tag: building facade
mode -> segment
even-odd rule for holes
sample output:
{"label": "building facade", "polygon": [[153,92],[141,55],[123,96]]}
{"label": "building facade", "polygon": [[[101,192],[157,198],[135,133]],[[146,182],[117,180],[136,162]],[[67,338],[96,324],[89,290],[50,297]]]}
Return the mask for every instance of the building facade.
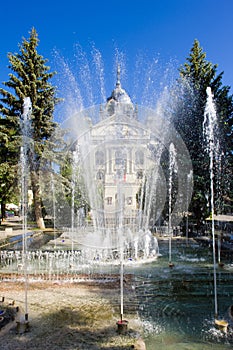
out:
{"label": "building facade", "polygon": [[120,72],[118,68],[116,85],[105,105],[100,107],[99,116],[100,121],[96,124],[91,126],[86,136],[86,145],[89,145],[88,155],[85,160],[88,164],[86,168],[92,176],[90,176],[88,188],[90,196],[90,201],[93,217],[97,224],[106,227],[115,227],[120,225],[129,226],[138,226],[141,208],[140,201],[145,175],[153,166],[154,162],[151,155],[151,145],[155,145],[156,142],[147,126],[138,120],[138,113],[137,106],[134,106],[129,96],[121,86],[120,79]]}

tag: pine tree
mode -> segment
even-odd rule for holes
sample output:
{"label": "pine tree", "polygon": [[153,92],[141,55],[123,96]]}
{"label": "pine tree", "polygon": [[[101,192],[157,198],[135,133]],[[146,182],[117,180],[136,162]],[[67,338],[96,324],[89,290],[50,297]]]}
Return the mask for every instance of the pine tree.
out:
{"label": "pine tree", "polygon": [[[56,91],[54,86],[50,83],[50,79],[54,76],[55,72],[50,72],[50,67],[46,66],[47,60],[37,53],[37,49],[39,42],[38,35],[34,27],[32,29],[28,41],[24,37],[18,54],[8,53],[9,64],[9,69],[14,72],[9,75],[9,81],[3,83],[7,89],[0,88],[1,100],[0,111],[5,119],[14,126],[14,137],[21,135],[20,121],[23,111],[23,103],[25,98],[29,97],[32,105],[31,122],[31,137],[33,141],[34,149],[29,151],[29,162],[31,185],[33,197],[35,216],[38,227],[44,228],[44,223],[42,213],[42,201],[40,191],[40,170],[47,166],[51,165],[54,155],[51,151],[58,146],[50,142],[51,138],[54,134],[58,126],[53,120],[54,107],[60,101],[55,95]],[[19,155],[19,147],[18,149],[18,157]],[[11,90],[15,91],[12,94]]]}
{"label": "pine tree", "polygon": [[12,126],[10,122],[4,118],[0,118],[0,165],[1,163],[0,172],[0,196],[1,212],[1,216],[4,220],[6,217],[6,203],[13,202],[15,199],[17,202],[17,177],[18,159],[16,151],[17,139],[14,138],[15,130]]}
{"label": "pine tree", "polygon": [[[179,68],[180,76],[177,82],[176,97],[176,109],[174,115],[174,123],[177,130],[182,137],[189,151],[193,163],[194,181],[194,187],[192,200],[190,209],[193,213],[198,226],[199,227],[208,214],[209,178],[209,161],[207,153],[205,151],[205,146],[203,138],[203,127],[204,111],[207,97],[206,88],[210,87],[214,96],[218,118],[219,130],[220,151],[222,156],[221,178],[228,178],[228,182],[232,185],[232,160],[233,140],[232,136],[233,104],[232,96],[229,95],[230,88],[222,85],[222,80],[223,72],[217,75],[217,64],[213,64],[206,60],[206,54],[200,46],[198,40],[195,40],[189,56],[183,66]],[[232,189],[229,186],[224,189],[225,197],[229,197]],[[222,210],[224,210],[224,196],[222,196]]]}

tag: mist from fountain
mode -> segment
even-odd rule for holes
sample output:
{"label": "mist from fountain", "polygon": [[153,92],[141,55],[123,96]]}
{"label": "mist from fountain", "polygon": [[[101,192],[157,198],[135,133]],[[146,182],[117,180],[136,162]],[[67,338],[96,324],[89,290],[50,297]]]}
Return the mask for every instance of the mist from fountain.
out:
{"label": "mist from fountain", "polygon": [[[91,209],[92,223],[93,227],[87,227],[87,230],[82,230],[82,236],[79,228],[75,235],[75,239],[84,249],[92,249],[94,255],[93,259],[99,258],[103,259],[103,252],[106,260],[120,258],[117,252],[121,252],[121,246],[123,245],[123,252],[124,258],[132,260],[138,259],[140,254],[143,258],[147,259],[152,257],[156,258],[159,253],[157,239],[152,236],[149,227],[149,218],[151,217],[152,203],[152,199],[158,192],[156,184],[161,178],[158,168],[148,169],[143,178],[144,186],[139,208],[136,217],[134,213],[127,212],[125,206],[125,195],[127,183],[124,178],[125,159],[120,159],[117,168],[117,172],[113,173],[111,181],[116,188],[116,205],[111,211],[106,212],[104,201],[106,200],[102,195],[99,182],[95,179],[96,174],[92,165],[94,162],[94,153],[100,150],[106,154],[109,152],[109,145],[120,143],[122,147],[121,149],[126,152],[126,143],[130,143],[130,139],[128,136],[126,141],[113,135],[113,137],[96,147],[94,139],[92,141],[88,131],[83,134],[87,137],[83,144],[79,141],[78,151],[82,157],[79,162],[83,166],[82,171],[85,175],[85,188],[88,189],[88,196]],[[107,223],[108,218],[113,221],[113,226]],[[104,165],[108,168],[110,163],[115,160],[110,159],[108,164]],[[132,149],[136,150],[138,146],[133,145]],[[163,202],[165,194],[161,193]],[[131,145],[135,142],[133,138]],[[160,206],[161,202],[156,204]],[[124,124],[129,127],[128,123]],[[126,221],[130,222],[127,225]]]}
{"label": "mist from fountain", "polygon": [[[157,238],[152,232],[157,223],[160,219],[165,205],[168,188],[168,183],[161,162],[164,153],[168,152],[172,142],[180,155],[187,159],[185,163],[177,157],[178,174],[177,193],[169,221],[171,226],[177,226],[181,220],[187,205],[183,200],[188,187],[192,189],[192,183],[187,181],[187,174],[191,171],[192,167],[188,152],[182,140],[174,128],[165,109],[169,95],[168,88],[165,84],[157,84],[164,87],[164,92],[160,93],[161,101],[156,96],[157,106],[153,109],[143,106],[146,103],[155,104],[155,91],[148,93],[150,86],[155,80],[153,74],[158,73],[155,60],[148,70],[146,87],[142,93],[144,101],[142,107],[133,103],[125,90],[121,88],[120,76],[117,77],[116,87],[113,92],[112,99],[116,98],[114,106],[114,114],[109,114],[111,107],[105,95],[103,62],[99,50],[93,50],[95,74],[92,73],[84,53],[76,55],[84,62],[82,74],[89,101],[94,101],[96,95],[90,90],[93,83],[95,90],[97,81],[103,104],[84,109],[84,99],[81,95],[81,87],[84,85],[79,83],[66,62],[62,60],[63,72],[66,83],[64,90],[67,95],[65,106],[69,116],[61,125],[67,130],[71,130],[67,137],[70,142],[70,149],[73,159],[70,202],[67,201],[67,187],[61,183],[61,177],[53,169],[52,176],[46,183],[42,168],[41,185],[42,195],[48,215],[54,218],[54,228],[64,231],[60,237],[54,237],[47,246],[43,248],[41,253],[34,255],[35,259],[42,256],[43,252],[50,251],[51,261],[55,261],[59,257],[67,258],[70,264],[78,270],[77,264],[96,263],[110,263],[115,264],[120,258],[122,248],[123,252],[124,263],[153,261],[160,255]],[[102,179],[96,178],[95,156],[98,151],[110,156],[98,167],[103,170],[104,181],[107,176],[110,186],[115,187],[116,191],[114,199],[115,203],[111,210],[106,205],[107,196],[104,191]],[[83,194],[91,209],[88,214],[85,204],[75,208],[75,200],[77,189]],[[143,172],[140,157],[137,161],[131,155],[138,151],[143,150],[144,156]],[[70,262],[69,256],[56,253],[63,250],[72,252],[74,256],[74,263]],[[138,171],[137,186],[132,195],[133,173]],[[117,165],[113,154],[109,155],[112,148],[119,151]],[[93,135],[95,131],[101,135],[107,127],[108,131],[99,142],[97,134]],[[124,63],[120,60],[121,65],[124,77],[125,72]],[[133,204],[134,210],[130,210],[130,204],[126,203],[126,199]],[[47,187],[49,182],[52,187],[50,195]],[[162,76],[169,76],[168,71]],[[137,67],[138,72],[142,62]],[[79,54],[81,48],[77,48]]]}
{"label": "mist from fountain", "polygon": [[[188,152],[182,140],[173,127],[165,108],[169,94],[168,88],[163,81],[164,91],[160,94],[161,100],[156,97],[157,105],[154,109],[133,104],[130,97],[122,87],[120,78],[125,75],[125,65],[119,52],[116,59],[122,75],[118,72],[116,86],[110,97],[106,100],[104,82],[104,71],[102,57],[98,50],[93,49],[93,63],[89,64],[86,55],[78,45],[76,56],[81,64],[80,76],[82,81],[81,85],[65,60],[56,58],[56,62],[60,61],[65,80],[64,92],[67,92],[66,111],[70,116],[61,124],[66,130],[70,130],[68,137],[73,160],[71,186],[71,203],[67,202],[65,192],[60,184],[56,184],[56,176],[54,176],[54,184],[60,204],[56,202],[56,226],[64,232],[55,243],[51,242],[49,250],[53,244],[58,250],[66,249],[71,251],[80,250],[83,257],[96,263],[109,262],[113,263],[120,258],[122,248],[125,263],[149,261],[155,259],[159,256],[159,248],[157,238],[152,231],[160,219],[166,200],[166,194],[169,186],[161,162],[164,153],[169,152],[170,143],[174,144],[178,152],[183,153],[187,161],[185,165],[178,159],[178,172],[177,193],[169,221],[170,225],[177,226],[186,210],[187,202],[184,209],[183,198],[188,187],[192,189],[192,181],[187,182],[187,175],[192,167]],[[148,70],[148,82],[144,86],[144,104],[152,100],[155,105],[155,92],[151,93],[149,85],[155,82],[153,74],[158,71],[155,60]],[[103,104],[84,109],[85,101],[80,91],[85,88],[89,103],[93,102],[96,94],[97,83]],[[89,213],[86,205],[75,207],[75,198],[77,191],[82,193],[90,207]],[[96,166],[96,153],[104,155],[101,163]],[[144,159],[141,165],[140,154],[137,161],[133,155],[142,151]],[[47,188],[44,184],[44,201],[46,204]],[[115,188],[115,193],[109,195],[107,188]],[[105,205],[111,195],[113,204]],[[139,173],[137,179],[132,177],[135,172]],[[136,66],[138,72],[142,63]],[[90,91],[92,83],[94,90]],[[132,182],[137,182],[137,188]],[[118,151],[117,160],[114,158]],[[165,76],[169,76],[168,71]]]}

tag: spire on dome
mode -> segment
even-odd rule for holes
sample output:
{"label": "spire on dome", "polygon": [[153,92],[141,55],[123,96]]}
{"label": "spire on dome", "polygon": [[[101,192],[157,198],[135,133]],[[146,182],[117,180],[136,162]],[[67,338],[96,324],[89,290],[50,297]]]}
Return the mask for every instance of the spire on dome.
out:
{"label": "spire on dome", "polygon": [[131,117],[136,119],[136,115],[133,104],[129,96],[125,90],[121,87],[120,77],[121,69],[120,71],[120,66],[118,63],[117,68],[117,74],[116,85],[109,98],[107,98],[107,102],[105,106],[105,110],[107,111],[108,115],[112,115],[118,111],[118,118],[119,116],[119,112],[121,112],[121,115],[126,115],[127,117]]}
{"label": "spire on dome", "polygon": [[117,76],[116,87],[120,87],[121,86],[120,79],[120,71],[121,73],[120,69],[120,65],[118,63],[117,68]]}
{"label": "spire on dome", "polygon": [[107,99],[107,102],[114,101],[118,103],[128,104],[132,104],[131,100],[129,96],[125,90],[123,89],[122,89],[120,81],[120,66],[118,63],[117,68],[117,79],[115,88],[112,92],[111,96]]}

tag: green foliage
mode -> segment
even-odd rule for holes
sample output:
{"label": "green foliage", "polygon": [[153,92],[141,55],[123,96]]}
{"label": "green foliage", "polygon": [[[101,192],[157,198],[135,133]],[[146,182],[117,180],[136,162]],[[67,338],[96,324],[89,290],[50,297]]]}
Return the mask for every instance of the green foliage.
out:
{"label": "green foliage", "polygon": [[[54,107],[60,101],[55,95],[56,91],[54,86],[50,82],[51,78],[54,76],[55,72],[50,72],[50,67],[46,66],[47,60],[37,53],[37,48],[39,41],[36,30],[33,28],[30,33],[29,39],[23,39],[19,53],[8,53],[9,65],[9,69],[13,72],[9,74],[9,81],[2,83],[6,87],[0,89],[0,111],[3,117],[1,121],[2,140],[5,140],[5,144],[8,150],[7,160],[10,164],[13,155],[9,153],[13,147],[14,156],[14,162],[19,162],[20,153],[19,148],[21,144],[20,141],[21,129],[20,127],[23,108],[24,97],[29,97],[32,103],[31,124],[30,136],[33,141],[33,150],[30,150],[29,167],[30,165],[30,174],[35,173],[31,178],[31,183],[33,191],[35,203],[34,204],[37,218],[42,215],[40,208],[41,205],[39,195],[40,190],[38,185],[39,171],[44,167],[51,167],[51,163],[59,159],[62,142],[62,133],[58,131],[58,125],[53,120]],[[8,125],[7,130],[4,130],[4,122]],[[0,157],[4,156],[2,150]]]}
{"label": "green foliage", "polygon": [[226,208],[224,204],[224,196],[232,197],[232,162],[233,140],[232,136],[233,106],[232,96],[229,96],[229,87],[222,86],[222,78],[223,72],[217,75],[217,65],[207,61],[206,56],[199,44],[198,40],[195,40],[189,56],[184,64],[179,70],[180,74],[174,94],[173,102],[176,100],[174,112],[174,123],[177,130],[182,137],[189,151],[193,163],[194,181],[194,188],[192,200],[190,208],[199,228],[202,221],[209,215],[208,211],[209,193],[209,158],[207,152],[205,152],[205,144],[203,138],[203,121],[207,95],[206,88],[210,86],[214,97],[218,119],[221,162],[215,162],[215,173],[218,174],[218,182],[219,190],[216,186],[216,196],[220,195],[219,189],[222,188],[221,199],[215,198],[222,202],[221,209],[222,213]]}
{"label": "green foliage", "polygon": [[61,181],[65,190],[65,196],[68,203],[72,206],[72,190],[74,194],[74,209],[76,213],[79,208],[86,208],[86,211],[90,209],[89,204],[88,198],[87,191],[85,187],[84,180],[81,171],[81,169],[73,164],[72,152],[67,152],[60,169]]}
{"label": "green foliage", "polygon": [[5,204],[8,202],[12,202],[17,201],[17,194],[19,194],[17,190],[17,184],[18,158],[18,154],[17,152],[18,148],[19,140],[16,135],[14,127],[9,119],[4,118],[0,118],[0,165],[1,163],[0,172],[0,195],[1,213],[2,217],[5,217]]}

